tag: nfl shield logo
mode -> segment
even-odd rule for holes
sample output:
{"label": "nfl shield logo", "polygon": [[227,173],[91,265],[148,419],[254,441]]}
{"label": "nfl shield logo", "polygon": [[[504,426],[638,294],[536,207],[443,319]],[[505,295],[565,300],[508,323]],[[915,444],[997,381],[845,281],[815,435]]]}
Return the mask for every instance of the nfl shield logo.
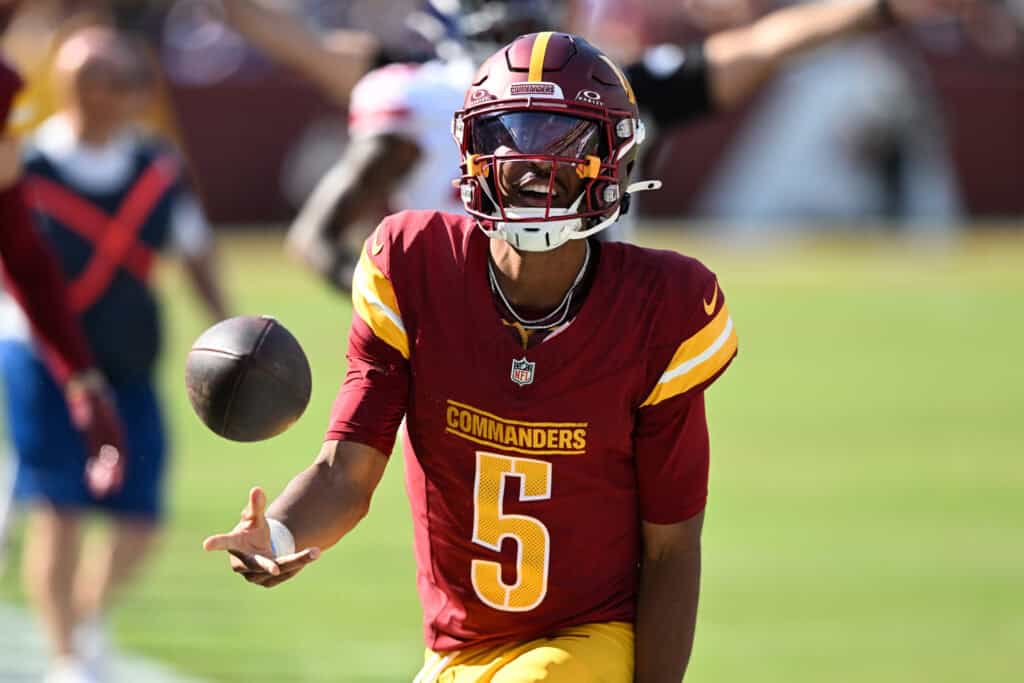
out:
{"label": "nfl shield logo", "polygon": [[524,356],[522,359],[513,359],[511,370],[511,380],[518,385],[522,386],[527,385],[532,383],[534,378],[534,371],[536,363],[528,361]]}

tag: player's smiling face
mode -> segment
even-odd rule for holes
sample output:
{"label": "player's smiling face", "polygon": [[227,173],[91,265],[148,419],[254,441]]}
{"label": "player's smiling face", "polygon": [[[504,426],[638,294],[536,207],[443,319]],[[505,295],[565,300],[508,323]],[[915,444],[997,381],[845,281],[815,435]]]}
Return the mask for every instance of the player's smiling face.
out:
{"label": "player's smiling face", "polygon": [[569,115],[540,111],[516,111],[481,117],[473,126],[473,152],[484,155],[493,155],[497,189],[506,207],[548,207],[559,209],[570,208],[582,193],[584,183],[576,169],[579,163],[585,163],[588,157],[601,154],[600,128],[596,121]]}
{"label": "player's smiling face", "polygon": [[[583,182],[577,173],[573,164],[534,160],[511,160],[503,161],[499,159],[497,163],[498,188],[507,206],[518,207],[547,207],[550,192],[552,208],[567,208],[572,205],[582,190]],[[503,147],[495,151],[496,156],[504,156],[515,152]],[[552,174],[552,165],[556,168]]]}

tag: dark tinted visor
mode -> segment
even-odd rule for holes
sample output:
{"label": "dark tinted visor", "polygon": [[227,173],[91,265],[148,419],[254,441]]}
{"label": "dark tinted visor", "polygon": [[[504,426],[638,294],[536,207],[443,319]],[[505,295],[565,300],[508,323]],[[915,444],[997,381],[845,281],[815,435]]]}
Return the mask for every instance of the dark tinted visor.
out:
{"label": "dark tinted visor", "polygon": [[482,116],[472,124],[472,153],[486,155],[495,154],[501,147],[505,153],[533,154],[579,158],[599,153],[601,146],[600,128],[597,122],[579,117],[547,112],[511,112]]}

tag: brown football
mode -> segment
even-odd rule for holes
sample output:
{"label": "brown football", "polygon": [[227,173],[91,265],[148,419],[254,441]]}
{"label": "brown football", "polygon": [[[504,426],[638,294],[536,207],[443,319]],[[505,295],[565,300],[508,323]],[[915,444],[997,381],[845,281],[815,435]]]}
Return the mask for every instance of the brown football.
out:
{"label": "brown football", "polygon": [[239,316],[224,320],[212,326],[197,338],[187,356],[185,374],[188,397],[198,417],[218,435],[236,441],[260,441],[280,434],[295,422],[305,410],[311,395],[311,370],[305,354],[296,338],[274,318],[267,316]]}

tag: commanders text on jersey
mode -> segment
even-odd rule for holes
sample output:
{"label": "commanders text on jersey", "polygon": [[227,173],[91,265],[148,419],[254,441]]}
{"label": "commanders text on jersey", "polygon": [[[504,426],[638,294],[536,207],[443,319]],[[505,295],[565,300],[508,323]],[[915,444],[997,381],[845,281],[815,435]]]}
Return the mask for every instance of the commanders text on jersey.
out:
{"label": "commanders text on jersey", "polygon": [[506,451],[536,455],[581,455],[585,453],[588,423],[548,422],[525,422],[505,419],[469,405],[448,399],[446,413],[447,432],[474,442]]}

